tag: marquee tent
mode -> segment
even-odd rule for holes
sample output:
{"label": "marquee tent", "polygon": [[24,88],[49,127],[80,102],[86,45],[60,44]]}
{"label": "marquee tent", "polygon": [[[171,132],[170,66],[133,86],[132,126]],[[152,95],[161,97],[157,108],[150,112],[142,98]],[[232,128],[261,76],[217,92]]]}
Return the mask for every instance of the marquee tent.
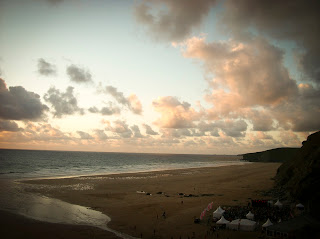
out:
{"label": "marquee tent", "polygon": [[234,230],[249,231],[254,231],[256,227],[256,223],[257,222],[246,219],[238,219],[234,220],[228,224],[227,223],[227,228],[230,229]]}
{"label": "marquee tent", "polygon": [[268,227],[269,226],[273,225],[274,224],[270,221],[269,217],[268,220],[261,226],[264,228]]}
{"label": "marquee tent", "polygon": [[254,215],[253,212],[252,214],[250,210],[249,212],[246,216],[247,219],[253,220],[254,219]]}
{"label": "marquee tent", "polygon": [[213,217],[215,218],[219,218],[220,219],[222,215],[225,211],[226,210],[224,210],[219,206],[213,213]]}
{"label": "marquee tent", "polygon": [[230,222],[223,217],[225,216],[222,216],[221,219],[216,222],[216,224],[221,225],[225,224],[229,224]]}

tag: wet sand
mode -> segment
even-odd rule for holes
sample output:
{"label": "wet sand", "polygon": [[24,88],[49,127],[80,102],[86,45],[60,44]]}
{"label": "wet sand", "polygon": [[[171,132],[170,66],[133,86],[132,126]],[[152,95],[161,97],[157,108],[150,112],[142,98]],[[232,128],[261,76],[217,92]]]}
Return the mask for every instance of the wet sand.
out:
{"label": "wet sand", "polygon": [[0,224],[1,238],[12,239],[41,239],[45,238],[49,239],[64,238],[74,238],[81,239],[96,238],[115,239],[119,239],[112,233],[98,228],[86,226],[69,225],[52,223],[43,222],[27,218],[19,215],[4,211],[0,211]]}
{"label": "wet sand", "polygon": [[[197,238],[204,238],[208,231],[207,218],[200,224],[194,224],[194,218],[199,216],[208,203],[213,202],[213,209],[208,215],[217,207],[221,205],[246,205],[251,199],[270,199],[261,195],[260,191],[270,189],[275,181],[272,180],[280,163],[249,163],[251,164],[224,167],[177,170],[141,173],[93,176],[58,179],[46,179],[25,181],[27,191],[40,193],[49,197],[57,198],[70,203],[85,206],[103,212],[113,220],[107,225],[113,229],[136,237],[151,238],[192,238],[193,234]],[[256,238],[261,232],[234,232],[226,230],[220,233],[219,238]],[[167,217],[161,217],[164,211]],[[178,194],[193,195],[188,197]],[[215,238],[216,234],[207,238]]]}

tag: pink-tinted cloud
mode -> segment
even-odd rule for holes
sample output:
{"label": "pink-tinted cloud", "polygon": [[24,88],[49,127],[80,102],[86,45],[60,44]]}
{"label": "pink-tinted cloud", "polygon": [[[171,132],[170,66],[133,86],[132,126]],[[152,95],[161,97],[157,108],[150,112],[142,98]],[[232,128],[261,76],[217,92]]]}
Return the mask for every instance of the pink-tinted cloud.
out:
{"label": "pink-tinted cloud", "polygon": [[128,107],[129,110],[135,114],[141,114],[142,112],[142,105],[140,101],[136,95],[135,94],[131,94],[129,97],[125,97],[123,93],[119,91],[118,90],[118,89],[112,86],[108,86],[104,88],[106,89],[102,89],[102,92],[104,92],[107,94],[111,95],[118,103]]}
{"label": "pink-tinted cloud", "polygon": [[177,98],[170,96],[166,97],[159,97],[158,99],[154,100],[152,104],[155,110],[161,115],[159,119],[154,123],[162,128],[188,128],[193,127],[195,121],[199,120],[202,114],[198,112],[192,108],[190,104],[186,102],[180,102]]}
{"label": "pink-tinted cloud", "polygon": [[182,50],[185,57],[198,59],[204,62],[205,68],[214,76],[211,83],[215,90],[211,94],[207,96],[207,100],[211,101],[219,112],[224,113],[226,108],[230,111],[234,108],[255,106],[256,105],[276,105],[287,99],[297,91],[296,83],[289,76],[288,72],[282,63],[283,59],[283,53],[280,49],[273,46],[263,39],[258,39],[254,40],[248,44],[243,44],[232,41],[206,43],[204,38],[198,38],[194,37],[185,42],[185,49]]}

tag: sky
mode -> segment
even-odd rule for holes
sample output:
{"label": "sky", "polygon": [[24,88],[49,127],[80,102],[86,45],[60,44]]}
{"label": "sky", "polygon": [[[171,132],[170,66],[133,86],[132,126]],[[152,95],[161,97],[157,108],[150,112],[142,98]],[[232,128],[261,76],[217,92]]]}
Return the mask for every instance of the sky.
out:
{"label": "sky", "polygon": [[309,134],[320,130],[320,19],[318,1],[286,0],[281,1],[245,0],[130,0],[0,0],[0,148],[54,150],[153,153],[238,154],[282,147],[299,147]]}

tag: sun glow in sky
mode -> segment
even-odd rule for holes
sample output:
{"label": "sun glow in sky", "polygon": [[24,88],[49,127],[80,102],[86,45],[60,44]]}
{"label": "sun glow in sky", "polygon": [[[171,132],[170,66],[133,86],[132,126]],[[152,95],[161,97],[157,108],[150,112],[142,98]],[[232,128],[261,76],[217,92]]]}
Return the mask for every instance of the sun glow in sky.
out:
{"label": "sun glow in sky", "polygon": [[289,1],[223,0],[152,0],[148,1],[50,0],[1,0],[0,8],[0,148],[100,151],[174,153],[233,154],[256,151],[279,147],[299,147],[307,135],[320,129],[320,50],[319,46],[320,24],[317,1],[294,0]]}

